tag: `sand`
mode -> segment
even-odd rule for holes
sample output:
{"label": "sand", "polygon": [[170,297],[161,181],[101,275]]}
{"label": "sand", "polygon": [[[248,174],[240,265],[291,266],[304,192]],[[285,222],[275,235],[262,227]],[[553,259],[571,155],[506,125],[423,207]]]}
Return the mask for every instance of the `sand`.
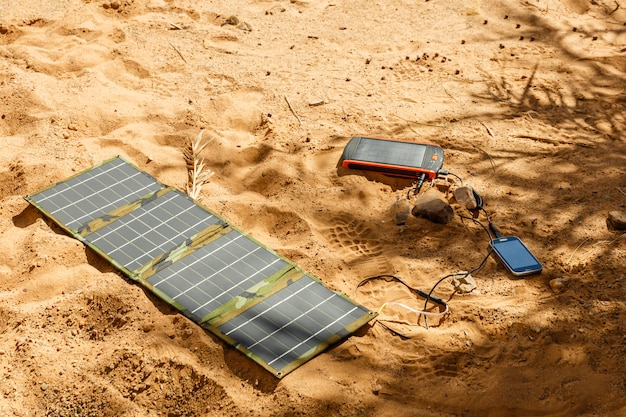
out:
{"label": "sand", "polygon": [[[626,416],[626,293],[624,289],[626,250],[624,234],[606,229],[607,213],[626,208],[625,82],[626,78],[626,3],[611,0],[419,1],[120,0],[0,0],[0,416]],[[375,311],[390,300],[420,307],[424,302],[393,282],[373,281],[354,291],[363,277],[393,273],[415,287],[427,291],[443,276],[477,266],[487,254],[488,238],[479,225],[458,216],[444,226],[411,215],[403,227],[395,224],[391,207],[408,189],[356,175],[338,175],[336,164],[347,141],[356,134],[439,144],[445,151],[445,166],[482,194],[488,214],[503,233],[520,236],[544,264],[543,273],[517,280],[491,257],[474,276],[478,287],[469,294],[457,294],[447,279],[434,292],[450,303],[450,314],[427,327],[408,311],[390,305],[364,329],[279,380],[117,272],[113,267],[46,219],[22,197],[119,154],[165,183],[185,190],[187,175],[182,149],[202,128],[213,141],[202,154],[214,175],[201,191],[201,203],[341,292]],[[455,181],[444,179],[423,187],[449,201],[457,214],[470,215],[449,196]],[[385,330],[380,321],[411,337],[405,340]],[[564,285],[555,292],[549,283],[562,278]]]}

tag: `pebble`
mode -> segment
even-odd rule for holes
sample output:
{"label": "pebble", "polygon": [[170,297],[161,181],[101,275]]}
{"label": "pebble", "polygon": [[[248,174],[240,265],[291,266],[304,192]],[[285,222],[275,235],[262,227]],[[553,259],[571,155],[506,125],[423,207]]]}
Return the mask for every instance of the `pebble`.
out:
{"label": "pebble", "polygon": [[450,205],[437,196],[436,194],[428,192],[417,197],[415,204],[412,210],[412,214],[417,217],[421,216],[435,223],[446,224],[452,220],[454,216],[454,212]]}
{"label": "pebble", "polygon": [[473,190],[471,186],[465,186],[457,187],[454,191],[454,196],[457,201],[461,204],[465,205],[468,210],[473,210],[477,208],[477,202],[474,196]]}
{"label": "pebble", "polygon": [[237,16],[231,15],[231,16],[224,20],[224,21],[221,26],[226,25],[231,25],[235,26],[239,24],[240,22]]}
{"label": "pebble", "polygon": [[451,282],[457,293],[464,294],[472,292],[477,286],[477,285],[474,279],[471,275],[467,275],[467,276],[459,278],[454,278]]}
{"label": "pebble", "polygon": [[626,230],[626,211],[612,211],[608,213],[607,222],[607,227],[611,230]]}
{"label": "pebble", "polygon": [[555,293],[559,293],[565,290],[567,285],[567,282],[571,279],[568,277],[559,277],[561,278],[556,278],[550,281],[549,284],[551,288]]}
{"label": "pebble", "polygon": [[409,214],[411,213],[411,209],[410,204],[408,199],[400,197],[396,197],[396,201],[393,205],[392,209],[396,225],[400,226],[405,224]]}

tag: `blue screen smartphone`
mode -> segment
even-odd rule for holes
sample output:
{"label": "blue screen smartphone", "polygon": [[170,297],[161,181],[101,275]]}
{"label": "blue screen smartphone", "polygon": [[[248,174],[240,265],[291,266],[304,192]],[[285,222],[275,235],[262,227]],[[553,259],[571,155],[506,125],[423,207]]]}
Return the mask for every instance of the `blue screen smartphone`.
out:
{"label": "blue screen smartphone", "polygon": [[512,236],[494,238],[490,243],[491,248],[497,257],[514,276],[522,276],[537,273],[542,270],[542,265],[518,237]]}

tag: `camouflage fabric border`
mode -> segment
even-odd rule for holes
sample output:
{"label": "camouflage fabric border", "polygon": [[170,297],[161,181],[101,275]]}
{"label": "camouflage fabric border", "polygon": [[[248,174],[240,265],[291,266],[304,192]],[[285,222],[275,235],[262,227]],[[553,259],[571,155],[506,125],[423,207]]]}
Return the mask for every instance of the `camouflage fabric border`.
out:
{"label": "camouflage fabric border", "polygon": [[189,238],[177,247],[158,256],[154,259],[136,270],[135,272],[142,280],[146,281],[151,276],[175,262],[194,252],[196,250],[233,230],[231,226],[225,223],[221,222],[217,224],[212,225],[195,235]]}
{"label": "camouflage fabric border", "polygon": [[200,324],[207,328],[213,329],[226,322],[232,318],[255,305],[266,297],[273,294],[286,287],[292,282],[306,276],[302,271],[290,264],[289,266],[260,282],[215,310],[201,319]]}
{"label": "camouflage fabric border", "polygon": [[75,233],[85,237],[114,222],[126,215],[139,208],[176,189],[172,187],[167,187],[148,194],[131,203],[122,206],[102,216],[91,221],[77,229]]}

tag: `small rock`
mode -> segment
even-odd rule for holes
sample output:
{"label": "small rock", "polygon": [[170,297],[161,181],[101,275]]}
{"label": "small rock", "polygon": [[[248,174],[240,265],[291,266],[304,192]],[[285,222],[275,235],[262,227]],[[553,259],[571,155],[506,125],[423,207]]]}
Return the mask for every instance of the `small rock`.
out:
{"label": "small rock", "polygon": [[626,211],[612,211],[608,214],[607,221],[607,227],[611,230],[626,230]]}
{"label": "small rock", "polygon": [[450,222],[454,216],[453,209],[435,193],[428,192],[417,197],[415,204],[412,210],[412,214],[417,217],[421,216],[435,223],[446,224]]}
{"label": "small rock", "polygon": [[477,208],[477,202],[474,196],[473,190],[471,186],[462,186],[456,188],[453,193],[455,198],[459,203],[464,205],[469,210],[473,210]]}
{"label": "small rock", "polygon": [[471,275],[467,275],[467,276],[459,278],[454,278],[451,282],[457,293],[464,294],[469,293],[477,287],[476,283]]}
{"label": "small rock", "polygon": [[252,30],[252,29],[251,25],[246,22],[243,22],[238,25],[237,26],[238,29],[248,32],[251,32]]}
{"label": "small rock", "polygon": [[376,384],[373,388],[372,391],[374,394],[375,395],[379,395],[380,391],[381,391],[382,387],[380,384]]}
{"label": "small rock", "polygon": [[110,4],[111,8],[115,10],[119,9],[120,5],[120,2],[116,1],[112,1]]}
{"label": "small rock", "polygon": [[392,210],[395,220],[396,225],[403,225],[405,224],[409,214],[411,213],[411,209],[410,204],[408,199],[397,196],[396,201],[392,206]]}
{"label": "small rock", "polygon": [[561,278],[556,278],[550,281],[549,284],[551,288],[555,293],[559,293],[565,290],[567,285],[567,282],[571,279],[568,277],[559,277]]}
{"label": "small rock", "polygon": [[49,387],[50,386],[46,383],[42,383],[40,387],[42,391],[46,391]]}
{"label": "small rock", "polygon": [[240,22],[237,16],[232,15],[223,21],[222,26],[227,25],[231,25],[235,26],[239,25]]}

